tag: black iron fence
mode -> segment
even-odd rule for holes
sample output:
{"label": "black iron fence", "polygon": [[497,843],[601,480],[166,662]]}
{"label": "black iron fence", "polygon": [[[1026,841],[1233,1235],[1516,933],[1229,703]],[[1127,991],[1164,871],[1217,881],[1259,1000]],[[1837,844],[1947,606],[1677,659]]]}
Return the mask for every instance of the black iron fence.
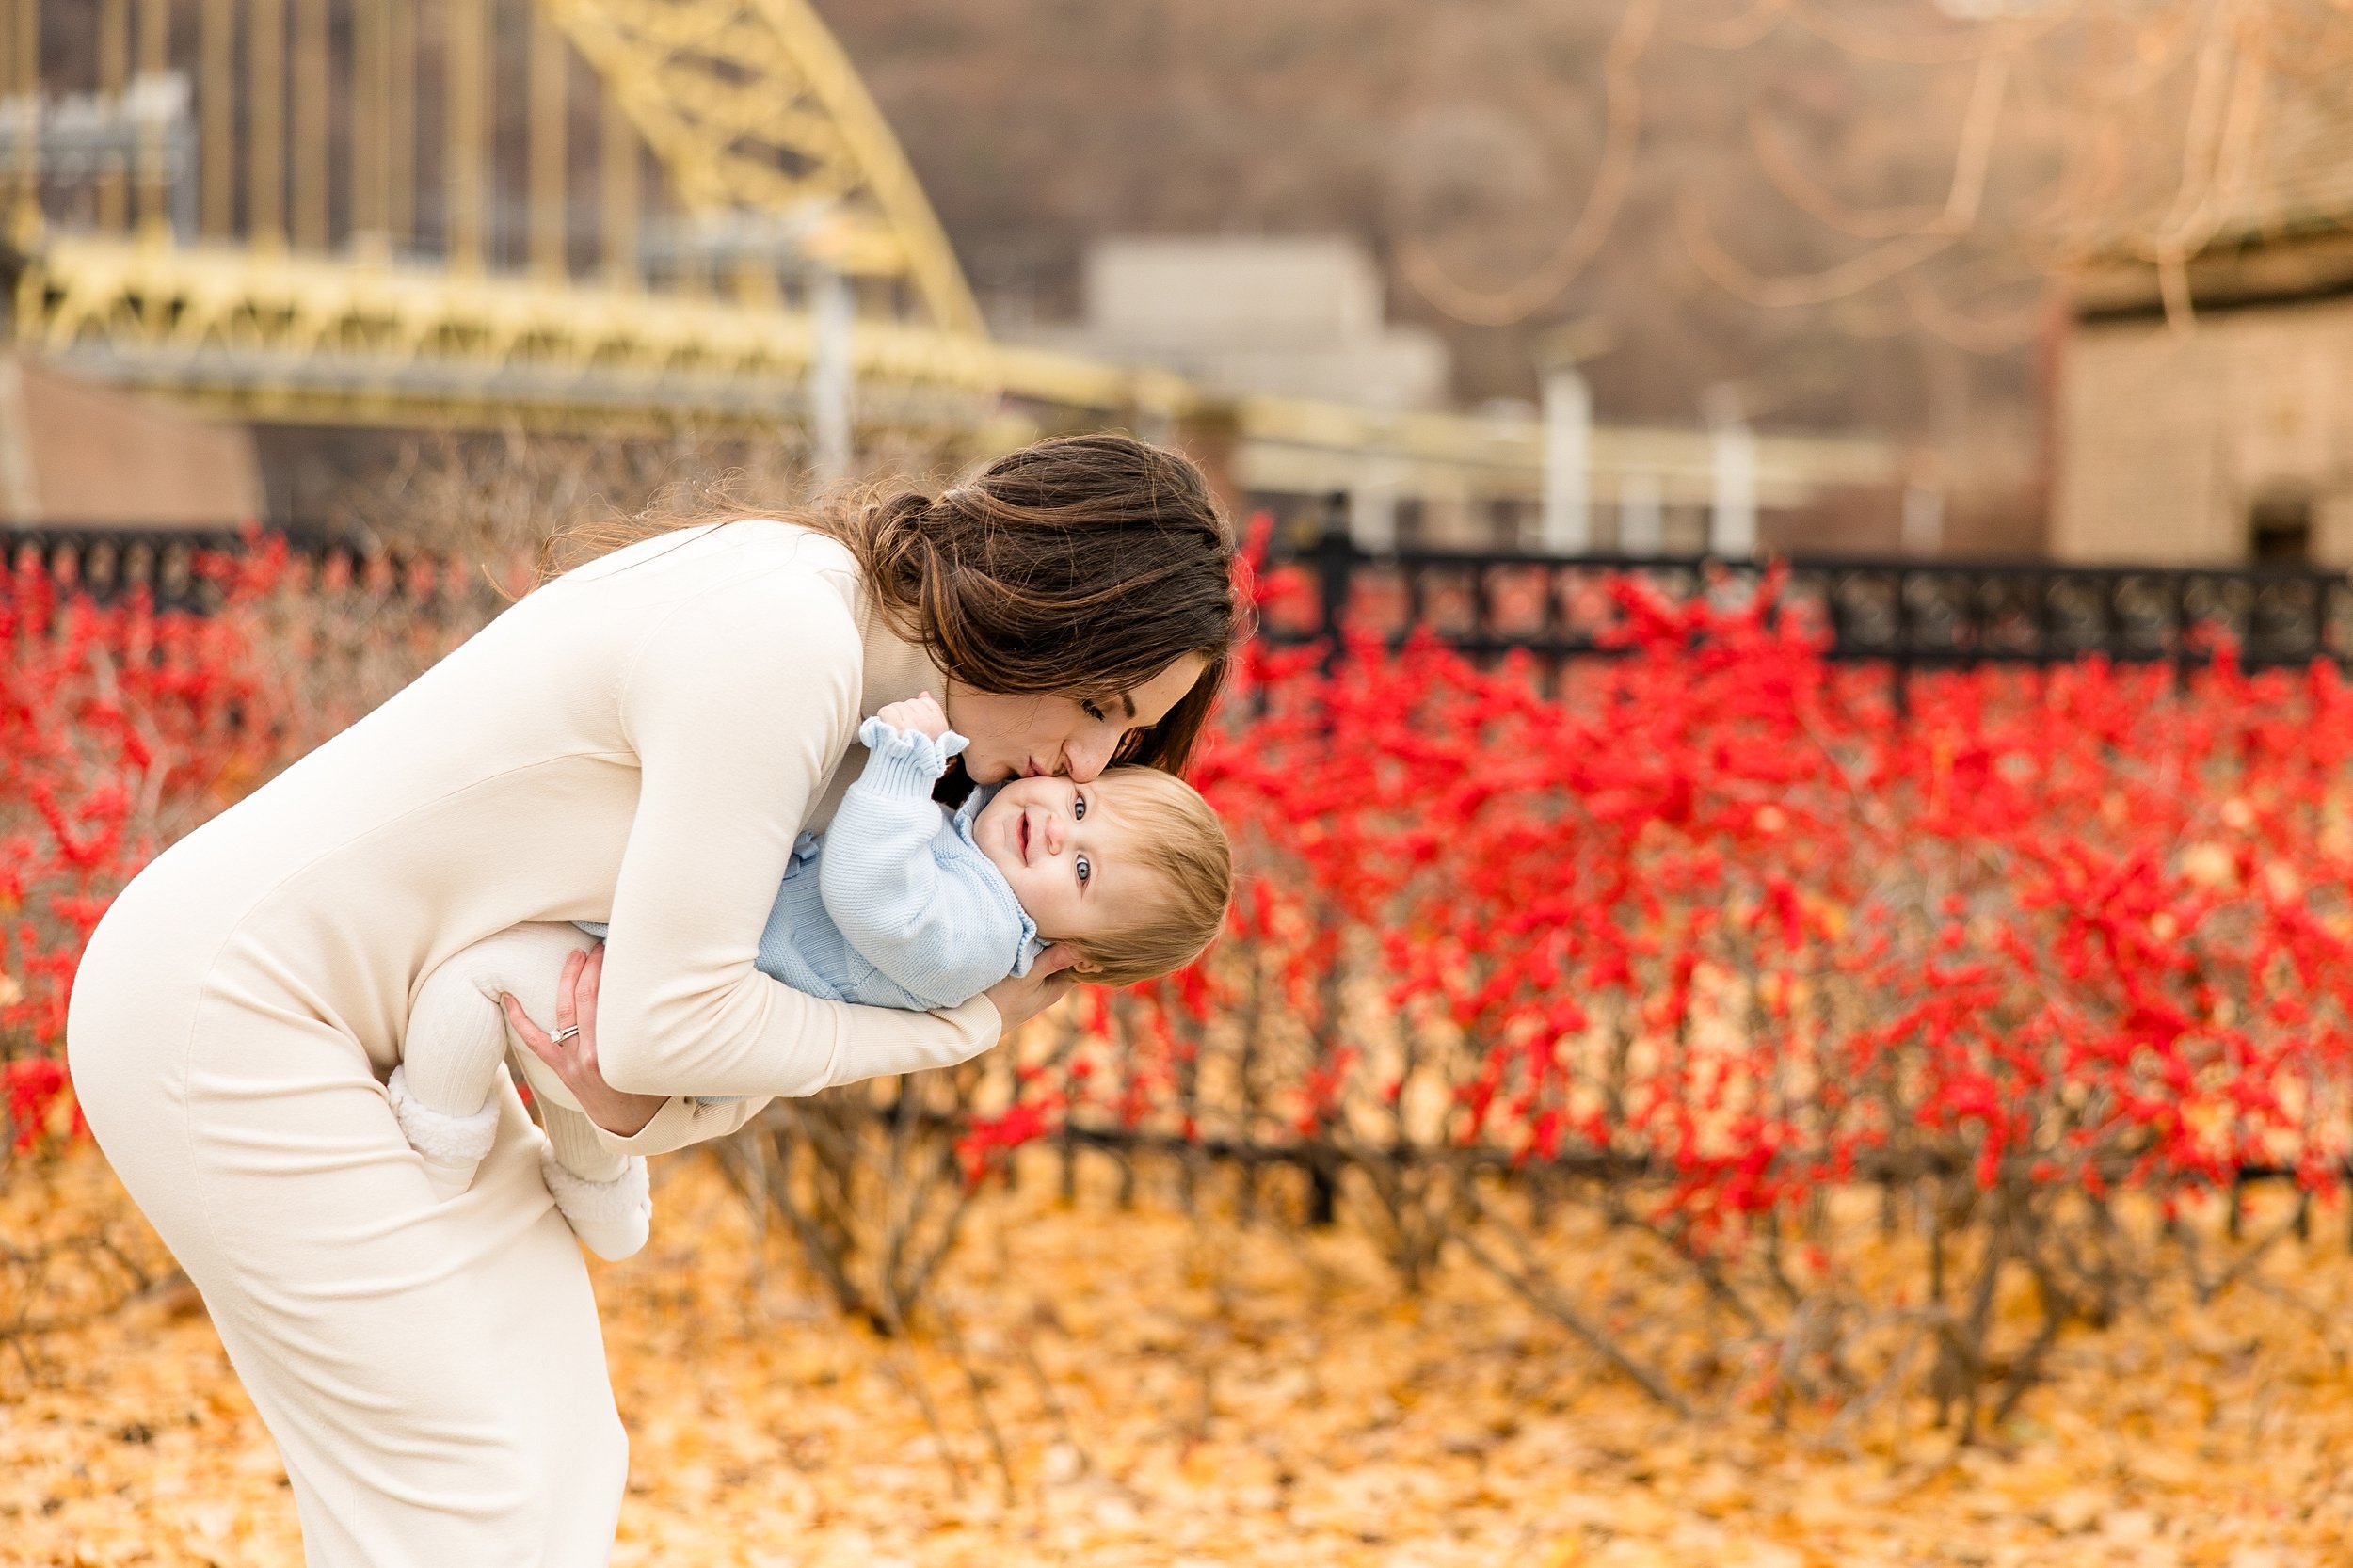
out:
{"label": "black iron fence", "polygon": [[[2001,664],[2045,665],[2099,654],[2121,663],[2169,663],[2185,673],[2210,659],[2217,638],[2228,637],[2248,667],[2300,666],[2319,658],[2353,661],[2353,574],[2314,568],[2183,568],[1798,556],[1778,563],[1785,576],[1776,602],[1785,611],[1811,614],[1827,632],[1834,660],[1883,662],[1897,671]],[[1677,598],[1703,593],[1732,600],[1753,594],[1769,564],[1705,557],[1558,556],[1532,552],[1409,548],[1368,553],[1336,527],[1287,557],[1313,575],[1313,605],[1275,606],[1266,634],[1288,644],[1313,640],[1346,623],[1399,640],[1422,628],[1477,658],[1524,651],[1543,666],[1614,652],[1604,636],[1622,618],[1609,587],[1630,574]]]}
{"label": "black iron fence", "polygon": [[104,600],[142,586],[152,591],[158,608],[202,608],[211,599],[211,587],[197,567],[202,553],[240,548],[241,536],[231,532],[127,526],[116,528],[0,530],[0,568],[13,572],[30,568],[45,571],[63,587],[81,589]]}
{"label": "black iron fence", "polygon": [[[1784,560],[1783,607],[1819,617],[1835,660],[1884,662],[1897,671],[2009,663],[2041,666],[2099,653],[2118,662],[2169,663],[2185,672],[2210,659],[2216,634],[2229,637],[2249,667],[2301,665],[2320,657],[2353,663],[2353,574],[2312,568],[2188,568],[1796,556]],[[1265,632],[1277,642],[1309,642],[1346,623],[1398,640],[1423,627],[1475,658],[1522,651],[1551,670],[1570,660],[1611,654],[1605,635],[1620,617],[1609,585],[1629,574],[1677,597],[1702,593],[1731,599],[1753,593],[1767,566],[1708,557],[1559,556],[1529,552],[1409,548],[1369,553],[1337,526],[1284,556],[1312,575],[1312,603],[1275,607]],[[0,531],[0,564],[43,568],[59,582],[104,598],[144,585],[163,607],[203,608],[213,590],[196,566],[200,552],[243,549],[246,539],[233,532],[114,527]],[[296,539],[291,548],[309,566],[396,585],[407,579],[406,563],[367,556],[349,542]]]}

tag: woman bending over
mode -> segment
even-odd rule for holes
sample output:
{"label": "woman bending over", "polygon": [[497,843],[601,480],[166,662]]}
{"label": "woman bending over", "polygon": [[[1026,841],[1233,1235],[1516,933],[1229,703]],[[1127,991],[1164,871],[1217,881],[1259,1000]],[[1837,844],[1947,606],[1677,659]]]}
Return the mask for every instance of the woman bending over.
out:
{"label": "woman bending over", "polygon": [[840,1002],[781,984],[758,968],[762,935],[801,833],[823,831],[858,772],[862,721],[926,691],[939,693],[971,781],[1096,780],[1113,761],[1176,770],[1198,735],[1238,632],[1231,535],[1197,472],[1182,457],[1119,436],[1041,441],[944,493],[838,513],[655,530],[547,582],[386,703],[158,856],[119,897],[89,942],[71,1001],[68,1051],[81,1107],[123,1182],[191,1277],[285,1462],[312,1568],[571,1568],[607,1559],[627,1464],[583,1256],[540,1176],[538,1131],[504,1084],[491,1144],[464,1192],[447,1195],[400,1128],[387,1087],[424,978],[471,944],[524,922],[609,924],[595,1016],[602,1082],[660,1107],[606,1150],[642,1156],[735,1128],[766,1101],[859,1075],[966,1061],[1065,990],[1070,952],[1056,948],[957,1006],[922,1012]]}

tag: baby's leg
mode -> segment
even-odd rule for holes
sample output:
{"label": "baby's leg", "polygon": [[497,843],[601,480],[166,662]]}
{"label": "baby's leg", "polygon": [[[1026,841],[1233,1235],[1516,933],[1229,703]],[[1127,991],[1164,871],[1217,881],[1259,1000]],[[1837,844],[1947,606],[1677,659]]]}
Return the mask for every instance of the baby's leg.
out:
{"label": "baby's leg", "polygon": [[462,949],[424,976],[412,1004],[399,1064],[388,1087],[403,1131],[424,1158],[437,1193],[444,1198],[465,1191],[494,1136],[498,1105],[491,1093],[508,1050],[507,1032],[498,998],[511,992],[534,1018],[549,1024],[566,955],[593,946],[594,939],[568,924],[519,924]]}
{"label": "baby's leg", "polygon": [[613,1152],[602,1144],[587,1115],[544,1095],[536,1095],[548,1142],[541,1155],[542,1176],[581,1242],[600,1257],[614,1261],[635,1254],[648,1239],[651,1214],[649,1185],[645,1159]]}
{"label": "baby's leg", "polygon": [[649,1234],[651,1197],[644,1160],[607,1150],[567,1090],[536,1058],[511,1041],[498,999],[511,993],[532,1019],[552,1028],[563,965],[569,952],[589,950],[595,939],[568,925],[536,923],[514,927],[463,949],[425,977],[412,1008],[401,1063],[389,1087],[403,1130],[423,1156],[440,1196],[463,1192],[490,1145],[497,1119],[496,1077],[511,1058],[532,1084],[547,1143],[541,1156],[542,1177],[577,1235],[598,1256],[616,1260],[640,1249]]}

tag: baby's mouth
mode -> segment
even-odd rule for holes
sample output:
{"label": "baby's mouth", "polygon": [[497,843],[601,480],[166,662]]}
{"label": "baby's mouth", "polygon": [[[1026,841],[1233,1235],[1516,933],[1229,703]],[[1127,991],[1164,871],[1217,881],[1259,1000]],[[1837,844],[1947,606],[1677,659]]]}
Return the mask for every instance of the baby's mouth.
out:
{"label": "baby's mouth", "polygon": [[1024,866],[1030,863],[1031,826],[1029,817],[1025,812],[1017,821],[1017,839],[1019,855]]}

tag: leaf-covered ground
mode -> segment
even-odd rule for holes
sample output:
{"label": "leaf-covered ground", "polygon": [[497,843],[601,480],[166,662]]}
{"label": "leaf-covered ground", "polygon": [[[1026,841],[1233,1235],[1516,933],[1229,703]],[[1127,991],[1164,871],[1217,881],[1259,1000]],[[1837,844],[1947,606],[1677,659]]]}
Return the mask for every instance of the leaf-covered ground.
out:
{"label": "leaf-covered ground", "polygon": [[[2096,1564],[2320,1568],[2353,1560],[2353,1278],[2338,1210],[2303,1254],[2282,1254],[2204,1310],[2170,1310],[2061,1344],[2055,1376],[1992,1441],[1961,1452],[1926,1430],[1844,1451],[1744,1411],[1694,1425],[1662,1416],[1484,1276],[1444,1271],[1418,1301],[1404,1300],[1364,1241],[1115,1208],[1094,1194],[1059,1208],[1048,1180],[985,1201],[944,1297],[961,1336],[894,1348],[849,1327],[815,1300],[777,1242],[757,1243],[740,1202],[703,1160],[669,1160],[653,1247],[598,1274],[619,1402],[632,1432],[632,1479],[615,1560],[622,1565],[1288,1564],[1773,1565]],[[299,1562],[293,1506],[272,1449],[191,1292],[165,1288],[0,1368],[0,1563],[270,1567]],[[0,1196],[0,1233],[19,1240],[123,1206],[102,1163],[83,1149],[36,1181],[19,1170]],[[1612,1268],[1606,1245],[1579,1264]]]}

